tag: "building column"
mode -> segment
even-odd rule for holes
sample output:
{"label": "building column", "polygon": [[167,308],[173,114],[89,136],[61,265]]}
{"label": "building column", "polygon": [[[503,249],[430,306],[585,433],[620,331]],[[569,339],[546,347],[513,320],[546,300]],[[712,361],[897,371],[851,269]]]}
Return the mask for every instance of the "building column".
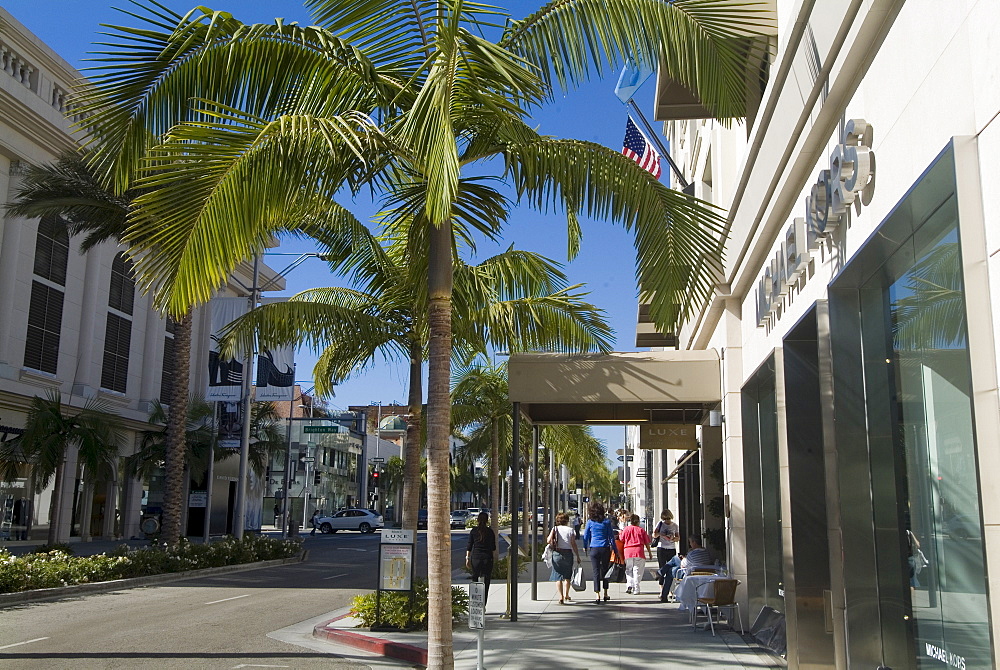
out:
{"label": "building column", "polygon": [[73,381],[72,393],[87,398],[95,398],[101,383],[99,363],[95,359],[95,353],[103,350],[104,334],[98,335],[99,314],[104,314],[106,319],[107,309],[99,309],[98,296],[105,295],[100,289],[101,274],[102,247],[96,247],[85,254],[85,271],[79,337],[77,345],[77,366]]}
{"label": "building column", "polygon": [[123,485],[122,499],[121,526],[120,534],[122,539],[128,539],[141,537],[140,525],[141,521],[141,504],[143,489],[143,484],[138,478],[127,478]]}
{"label": "building column", "polygon": [[737,593],[741,610],[747,617],[749,623],[750,612],[746,585],[747,574],[745,483],[744,479],[741,388],[744,375],[743,369],[741,319],[741,307],[738,301],[731,299],[726,301],[722,322],[726,344],[722,354],[723,397],[722,408],[724,419],[722,435],[723,444],[725,517],[728,539],[727,556],[730,574],[742,582]]}
{"label": "building column", "polygon": [[102,537],[106,539],[116,539],[116,525],[117,501],[118,483],[117,476],[119,463],[120,459],[116,458],[112,464],[114,475],[112,479],[104,483],[105,503],[105,508],[103,522],[101,532]]}
{"label": "building column", "polygon": [[23,320],[14,318],[15,296],[18,287],[19,253],[21,242],[21,235],[24,224],[23,219],[0,218],[0,272],[0,377],[13,377],[15,371],[6,368],[19,368],[22,362],[23,351],[17,352],[11,350],[12,336],[12,328],[24,328]]}

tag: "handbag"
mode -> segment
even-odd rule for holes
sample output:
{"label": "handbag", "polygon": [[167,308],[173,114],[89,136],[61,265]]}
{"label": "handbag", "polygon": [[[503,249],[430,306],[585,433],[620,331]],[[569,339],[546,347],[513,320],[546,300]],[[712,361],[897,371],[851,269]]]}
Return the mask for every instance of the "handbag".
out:
{"label": "handbag", "polygon": [[550,533],[549,540],[548,544],[553,550],[558,548],[559,540],[559,535],[554,527]]}
{"label": "handbag", "polygon": [[615,583],[622,583],[626,581],[625,576],[625,570],[623,565],[615,563],[612,563],[604,577],[608,582]]}
{"label": "handbag", "polygon": [[577,566],[574,570],[571,585],[575,591],[584,591],[586,587],[584,583],[583,570],[582,566]]}

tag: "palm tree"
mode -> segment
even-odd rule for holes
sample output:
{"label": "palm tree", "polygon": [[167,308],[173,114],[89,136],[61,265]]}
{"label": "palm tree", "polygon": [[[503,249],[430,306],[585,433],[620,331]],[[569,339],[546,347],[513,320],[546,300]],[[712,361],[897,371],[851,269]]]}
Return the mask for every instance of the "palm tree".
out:
{"label": "palm tree", "polygon": [[[427,352],[426,285],[413,271],[405,239],[378,240],[357,221],[348,244],[334,238],[323,254],[333,269],[350,273],[360,288],[315,288],[296,295],[288,301],[261,306],[230,324],[221,345],[224,350],[249,350],[256,338],[263,347],[306,344],[320,355],[314,373],[318,393],[329,393],[334,385],[372,364],[378,354],[387,359],[403,359],[409,362],[408,418],[404,458],[403,528],[416,529],[420,505],[419,466],[421,452],[422,368]],[[476,264],[456,263],[455,348],[465,352],[484,351],[489,346],[505,349],[562,348],[580,351],[609,350],[611,333],[601,311],[584,301],[578,286],[567,286],[565,277],[558,265],[539,255],[510,249]],[[346,220],[351,215],[342,212],[337,215]]]}
{"label": "palm tree", "polygon": [[49,510],[48,545],[58,543],[59,513],[61,508],[66,456],[69,448],[75,448],[78,461],[88,473],[95,475],[109,470],[124,442],[123,423],[107,404],[98,400],[88,400],[82,409],[65,406],[58,391],[49,390],[44,398],[36,396],[32,398],[25,422],[24,433],[11,440],[0,444],[0,460],[7,464],[4,468],[4,480],[8,480],[15,469],[10,465],[19,462],[28,464],[33,485],[38,490],[45,488],[54,477],[54,483]]}
{"label": "palm tree", "polygon": [[[82,234],[81,252],[85,253],[104,242],[113,241],[120,243],[127,227],[128,214],[139,191],[128,187],[117,193],[103,184],[95,172],[91,157],[82,153],[67,153],[54,163],[28,167],[15,192],[13,202],[6,207],[13,215],[31,218],[53,215],[66,224],[69,235]],[[163,509],[163,539],[168,544],[175,544],[179,540],[185,463],[185,416],[188,412],[188,385],[191,345],[191,314],[189,310],[177,320],[174,335],[175,378],[169,403],[171,410],[166,420],[164,459],[166,463]]]}
{"label": "palm tree", "polygon": [[[449,396],[455,241],[475,232],[496,236],[510,208],[506,199],[480,176],[485,169],[514,187],[520,201],[539,208],[562,207],[567,213],[571,255],[579,247],[579,215],[613,220],[636,231],[639,284],[651,299],[651,315],[661,328],[673,328],[703,302],[712,289],[725,223],[716,211],[663,186],[618,152],[591,143],[540,136],[527,122],[529,111],[552,96],[552,83],[568,87],[627,58],[659,64],[662,71],[691,90],[720,119],[744,114],[747,38],[763,28],[761,9],[712,0],[568,0],[547,5],[523,21],[509,22],[496,42],[483,36],[495,28],[496,9],[452,0],[408,2],[308,0],[318,28],[284,24],[247,26],[223,12],[176,15],[157,5],[148,6],[142,29],[116,29],[107,65],[81,100],[91,129],[103,142],[99,165],[122,188],[143,168],[151,192],[141,197],[126,238],[134,248],[140,279],[157,290],[158,303],[177,316],[205,300],[237,263],[264,248],[278,230],[299,230],[301,221],[319,213],[344,185],[357,189],[367,184],[384,193],[406,216],[385,221],[389,227],[409,226],[415,258],[426,259],[429,333],[428,442],[429,532],[445,539],[429,549],[429,666],[452,667],[448,472]],[[475,165],[479,177],[462,176]]]}

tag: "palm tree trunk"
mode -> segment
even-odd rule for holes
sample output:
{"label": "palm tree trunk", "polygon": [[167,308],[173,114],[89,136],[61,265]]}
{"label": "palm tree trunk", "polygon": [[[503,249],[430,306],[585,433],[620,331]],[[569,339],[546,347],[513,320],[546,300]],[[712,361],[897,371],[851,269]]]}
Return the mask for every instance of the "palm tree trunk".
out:
{"label": "palm tree trunk", "polygon": [[452,295],[453,282],[452,233],[450,222],[432,227],[430,234],[428,280],[429,314],[429,365],[427,435],[428,538],[427,543],[428,565],[428,668],[435,670],[450,670],[454,667],[451,596],[450,474],[449,461],[450,411],[450,379]]}
{"label": "palm tree trunk", "polygon": [[185,461],[186,420],[189,388],[190,360],[192,332],[192,311],[190,310],[178,321],[174,336],[175,352],[174,383],[165,433],[165,470],[162,532],[161,539],[168,545],[175,545],[180,541],[181,527],[181,508]]}
{"label": "palm tree trunk", "polygon": [[49,523],[47,544],[50,546],[57,543],[59,520],[62,495],[62,486],[65,466],[64,457],[56,468],[54,486],[50,501],[49,516]]}
{"label": "palm tree trunk", "polygon": [[[489,471],[489,484],[490,488],[489,501],[491,509],[491,527],[496,538],[498,538],[499,523],[500,495],[499,460],[499,428],[498,421],[494,417],[491,421],[491,447]],[[494,552],[494,559],[497,560],[499,556],[499,541]]]}
{"label": "palm tree trunk", "polygon": [[423,401],[422,376],[423,348],[420,343],[410,343],[410,364],[408,402],[409,419],[407,423],[404,450],[404,474],[402,516],[402,528],[417,531],[421,484],[420,461],[422,450],[422,405]]}

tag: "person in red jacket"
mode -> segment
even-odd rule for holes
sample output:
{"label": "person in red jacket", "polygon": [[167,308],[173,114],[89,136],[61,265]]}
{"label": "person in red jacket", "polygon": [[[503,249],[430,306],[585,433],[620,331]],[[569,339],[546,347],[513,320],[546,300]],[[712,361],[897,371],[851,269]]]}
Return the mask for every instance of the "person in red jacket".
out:
{"label": "person in red jacket", "polygon": [[627,582],[626,592],[638,595],[641,591],[641,582],[644,575],[646,559],[651,559],[650,545],[651,540],[646,530],[639,526],[640,520],[638,515],[632,514],[629,518],[629,525],[620,532],[620,539],[624,546],[625,567]]}

